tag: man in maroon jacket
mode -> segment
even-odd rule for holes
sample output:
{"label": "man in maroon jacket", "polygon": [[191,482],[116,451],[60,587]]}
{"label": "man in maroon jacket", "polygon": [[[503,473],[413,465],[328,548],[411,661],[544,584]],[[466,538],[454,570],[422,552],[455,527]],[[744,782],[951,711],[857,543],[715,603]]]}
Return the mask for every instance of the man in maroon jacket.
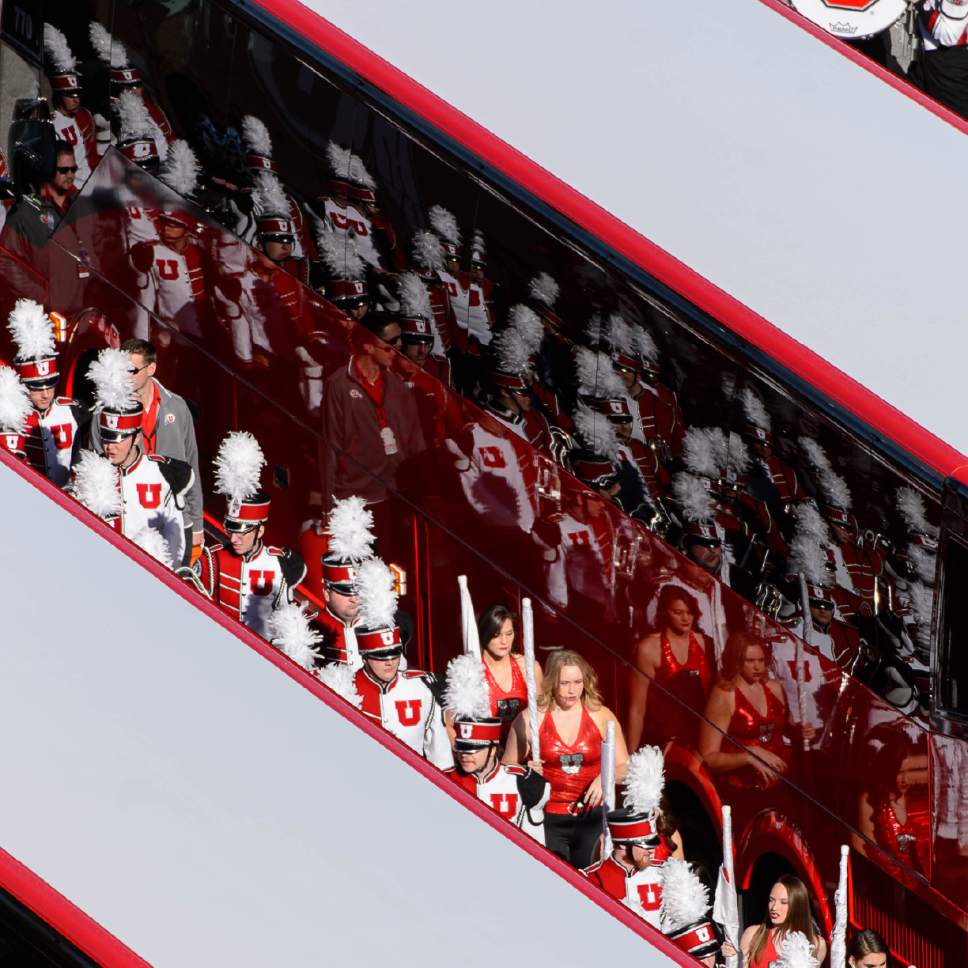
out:
{"label": "man in maroon jacket", "polygon": [[362,496],[376,515],[387,498],[387,488],[395,485],[397,470],[402,463],[425,449],[417,406],[412,392],[392,369],[395,348],[401,344],[401,327],[395,318],[373,314],[367,315],[354,332],[355,352],[344,368],[327,381],[323,403],[323,429],[328,446],[323,472],[323,495],[326,502],[356,494]]}

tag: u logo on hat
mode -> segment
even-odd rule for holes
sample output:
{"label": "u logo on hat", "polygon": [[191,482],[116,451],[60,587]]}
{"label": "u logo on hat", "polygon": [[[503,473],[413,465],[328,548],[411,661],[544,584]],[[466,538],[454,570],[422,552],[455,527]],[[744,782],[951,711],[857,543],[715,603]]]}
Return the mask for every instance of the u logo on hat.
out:
{"label": "u logo on hat", "polygon": [[389,646],[394,645],[394,634],[393,630],[383,630],[380,634],[381,640],[384,645]]}
{"label": "u logo on hat", "polygon": [[47,376],[50,372],[50,360],[41,360],[37,362],[37,373],[41,376]]}
{"label": "u logo on hat", "polygon": [[473,732],[473,726],[469,723],[459,723],[460,731],[462,739],[471,739]]}
{"label": "u logo on hat", "polygon": [[107,429],[114,430],[118,430],[119,418],[118,414],[106,413],[104,415],[104,421]]}

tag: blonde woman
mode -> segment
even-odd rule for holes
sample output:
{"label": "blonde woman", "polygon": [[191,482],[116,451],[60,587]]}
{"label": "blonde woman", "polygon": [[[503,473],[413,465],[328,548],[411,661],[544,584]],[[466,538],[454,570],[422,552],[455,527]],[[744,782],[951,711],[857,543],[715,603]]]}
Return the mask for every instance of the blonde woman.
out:
{"label": "blonde woman", "polygon": [[592,863],[602,827],[601,743],[609,720],[615,722],[616,752],[616,783],[623,782],[628,754],[620,725],[611,710],[604,706],[599,692],[597,675],[587,661],[575,651],[563,650],[552,653],[546,665],[539,701],[539,735],[537,749],[534,749],[526,710],[517,717],[508,738],[504,762],[514,764],[530,761],[535,768],[540,769],[552,790],[545,810],[545,843],[552,851],[579,869]]}

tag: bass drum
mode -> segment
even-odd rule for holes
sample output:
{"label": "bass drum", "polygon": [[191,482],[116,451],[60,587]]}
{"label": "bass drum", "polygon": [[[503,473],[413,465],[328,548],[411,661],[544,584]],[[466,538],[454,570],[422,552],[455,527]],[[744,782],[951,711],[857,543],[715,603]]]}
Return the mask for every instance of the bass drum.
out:
{"label": "bass drum", "polygon": [[793,7],[804,16],[831,34],[845,40],[856,40],[879,33],[891,27],[907,9],[907,0],[793,0]]}

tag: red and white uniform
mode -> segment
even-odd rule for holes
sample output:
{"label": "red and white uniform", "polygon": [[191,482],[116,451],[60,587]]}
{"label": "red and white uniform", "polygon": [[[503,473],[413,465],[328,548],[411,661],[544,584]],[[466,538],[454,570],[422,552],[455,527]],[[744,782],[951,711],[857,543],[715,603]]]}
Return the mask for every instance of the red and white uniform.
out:
{"label": "red and white uniform", "polygon": [[681,451],[681,444],[685,428],[676,393],[661,383],[654,386],[640,381],[641,392],[637,398],[627,394],[628,402],[636,419],[633,423],[633,438],[649,443],[659,439],[668,445],[673,456],[677,456]]}
{"label": "red and white uniform", "polygon": [[544,844],[543,827],[543,808],[550,794],[550,786],[541,775],[525,766],[505,765],[498,762],[487,775],[461,773],[457,768],[447,773],[453,781],[516,827],[524,830]]}
{"label": "red and white uniform", "polygon": [[918,24],[925,51],[932,51],[942,47],[965,46],[968,42],[968,7],[964,6],[957,8],[949,6],[950,14],[959,13],[963,16],[953,16],[942,11],[942,0],[922,0]]}
{"label": "red and white uniform", "polygon": [[584,588],[589,586],[589,580],[599,579],[589,587],[610,586],[612,565],[611,534],[607,518],[598,517],[596,523],[601,522],[604,526],[601,535],[592,525],[577,519],[569,513],[557,513],[548,516],[547,520],[550,525],[557,526],[559,538],[557,546],[546,546],[545,559],[545,573],[549,595],[553,603],[565,608],[569,603],[569,589],[573,587]]}
{"label": "red and white uniform", "polygon": [[[202,336],[202,321],[207,298],[205,278],[205,261],[202,248],[190,241],[181,253],[158,241],[141,243],[132,249],[131,260],[139,275],[139,282],[146,291],[142,304],[153,310],[162,320],[172,323],[184,332],[194,336]],[[140,338],[149,339],[149,320],[147,314],[141,312],[135,326],[135,335]]]}
{"label": "red and white uniform", "polygon": [[447,770],[454,767],[452,750],[440,707],[432,687],[434,682],[432,674],[417,670],[401,670],[388,684],[376,679],[365,666],[356,673],[355,684],[362,701],[361,711],[368,717],[440,769]]}
{"label": "red and white uniform", "polygon": [[268,621],[273,611],[291,600],[291,590],[301,582],[305,572],[305,566],[300,557],[289,549],[268,546],[260,542],[247,557],[236,555],[227,547],[206,545],[197,565],[199,579],[206,593],[222,610],[267,639]]}
{"label": "red and white uniform", "polygon": [[349,666],[354,672],[362,668],[363,662],[359,650],[353,626],[347,625],[327,608],[317,614],[313,622],[316,631],[323,635],[319,648],[325,663],[335,663]]}
{"label": "red and white uniform", "polygon": [[487,306],[484,288],[480,285],[471,281],[466,273],[460,272],[456,277],[442,269],[438,274],[449,295],[453,317],[459,330],[483,346],[489,345],[492,339],[491,321]]}
{"label": "red and white uniform", "polygon": [[76,186],[81,187],[85,183],[99,159],[96,135],[96,128],[93,116],[86,108],[79,107],[73,117],[67,116],[57,109],[53,113],[52,120],[58,138],[67,142],[74,148],[75,162],[78,168],[75,180]]}
{"label": "red and white uniform", "polygon": [[56,397],[44,415],[35,410],[28,416],[26,427],[26,450],[28,463],[59,487],[65,487],[70,479],[71,466],[79,446],[78,433],[81,423],[80,405],[76,400],[66,397]]}
{"label": "red and white uniform", "polygon": [[[152,211],[144,206],[140,197],[132,192],[124,192],[121,197],[124,206],[120,209],[122,216],[122,229],[126,245],[126,250],[129,254],[139,243],[148,242],[154,242],[158,240],[158,234]],[[140,279],[140,285],[144,286],[144,281]]]}
{"label": "red and white uniform", "polygon": [[356,250],[362,260],[369,265],[378,269],[382,268],[379,253],[374,242],[372,224],[368,218],[351,204],[340,206],[329,197],[324,201],[325,223],[326,230],[332,232],[341,240],[351,236],[356,240]]}
{"label": "red and white uniform", "polygon": [[183,560],[185,548],[185,524],[182,511],[186,494],[194,480],[194,473],[190,465],[182,461],[155,455],[147,456],[141,452],[128,469],[119,469],[118,483],[122,501],[121,515],[113,523],[116,530],[128,538],[133,538],[146,527],[159,532],[167,542],[169,553],[176,566]]}
{"label": "red and white uniform", "polygon": [[619,901],[654,927],[660,928],[660,909],[662,894],[662,866],[653,865],[641,870],[629,869],[611,857],[580,871],[584,876],[601,888],[610,896]]}

